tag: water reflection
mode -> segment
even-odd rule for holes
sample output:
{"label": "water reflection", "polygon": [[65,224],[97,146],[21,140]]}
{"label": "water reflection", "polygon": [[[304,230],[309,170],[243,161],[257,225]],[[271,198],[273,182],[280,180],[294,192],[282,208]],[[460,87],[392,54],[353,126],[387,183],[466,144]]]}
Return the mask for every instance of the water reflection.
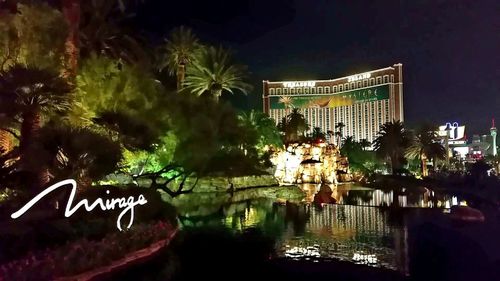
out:
{"label": "water reflection", "polygon": [[[429,191],[418,193],[405,191],[397,192],[373,189],[352,185],[322,185],[309,184],[301,186],[307,195],[303,202],[298,201],[280,200],[268,197],[271,191],[265,190],[258,191],[252,190],[235,192],[234,196],[201,194],[184,198],[178,206],[182,224],[188,226],[220,226],[240,232],[250,229],[258,229],[263,233],[275,239],[275,258],[319,260],[332,259],[396,270],[404,274],[408,274],[408,221],[404,207],[432,208],[437,207],[443,208],[463,203],[458,197],[442,196]],[[404,208],[379,208],[384,206]]]}
{"label": "water reflection", "polygon": [[[424,189],[424,192],[406,190],[403,188],[401,192],[396,192],[392,190],[385,191],[380,189],[375,189],[358,186],[354,184],[344,184],[338,185],[332,184],[328,185],[316,184],[304,184],[300,186],[306,194],[304,202],[308,203],[335,203],[343,205],[371,206],[382,207],[388,207],[392,206],[401,207],[426,208],[449,208],[456,205],[466,205],[466,201],[455,196],[445,195],[441,195],[432,191]],[[333,197],[328,202],[328,196]],[[326,191],[331,189],[331,192]]]}
{"label": "water reflection", "polygon": [[305,226],[306,232],[302,234],[295,231],[295,225],[288,225],[277,243],[278,256],[285,257],[311,259],[335,259],[376,266],[397,270],[403,273],[408,274],[408,266],[407,229],[405,225],[390,225],[387,213],[373,207],[338,205],[325,205],[321,208],[308,205],[301,205],[310,216]]}
{"label": "water reflection", "polygon": [[219,206],[221,211],[214,215],[199,217],[180,217],[183,225],[209,226],[220,225],[238,231],[256,228],[275,239],[275,258],[310,259],[336,259],[396,270],[406,274],[408,270],[407,265],[407,231],[403,221],[398,221],[397,224],[391,223],[390,212],[373,207],[325,204],[321,208],[312,204],[296,203],[278,204],[269,199],[258,199]]}

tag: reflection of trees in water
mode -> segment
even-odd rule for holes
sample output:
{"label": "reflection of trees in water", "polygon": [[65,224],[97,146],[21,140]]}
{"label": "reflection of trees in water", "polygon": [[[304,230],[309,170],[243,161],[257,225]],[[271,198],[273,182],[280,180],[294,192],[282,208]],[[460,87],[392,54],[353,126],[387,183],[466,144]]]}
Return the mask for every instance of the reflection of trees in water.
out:
{"label": "reflection of trees in water", "polygon": [[306,229],[306,225],[309,220],[310,214],[309,207],[304,204],[286,203],[285,224],[292,223],[294,230],[295,235],[300,236],[304,234]]}
{"label": "reflection of trees in water", "polygon": [[373,197],[373,190],[351,190],[343,197],[344,203],[344,204],[353,205],[357,205],[359,201],[363,202],[364,203],[369,203],[372,201]]}

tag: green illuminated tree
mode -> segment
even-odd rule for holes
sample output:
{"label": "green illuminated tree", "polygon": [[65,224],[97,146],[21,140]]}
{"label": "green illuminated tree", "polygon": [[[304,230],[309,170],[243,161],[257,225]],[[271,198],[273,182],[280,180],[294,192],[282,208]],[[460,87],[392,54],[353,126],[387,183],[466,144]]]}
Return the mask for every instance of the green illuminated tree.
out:
{"label": "green illuminated tree", "polygon": [[22,64],[36,66],[40,68],[49,68],[61,70],[65,62],[65,43],[67,32],[67,25],[62,14],[45,3],[36,4],[34,3],[29,5],[21,4],[17,4],[17,13],[5,13],[0,16],[0,71],[5,71],[10,67],[17,64]]}
{"label": "green illuminated tree", "polygon": [[217,102],[224,91],[231,93],[235,90],[239,90],[246,95],[253,88],[245,80],[247,77],[246,67],[232,63],[230,53],[222,48],[208,47],[202,49],[196,56],[196,58],[191,67],[186,70],[187,75],[184,82],[185,91],[195,94],[199,96],[203,94],[208,94],[215,99]]}
{"label": "green illuminated tree", "polygon": [[74,124],[89,125],[93,123],[94,118],[98,117],[105,112],[126,112],[126,115],[145,121],[154,126],[160,125],[165,122],[166,114],[159,114],[164,106],[162,103],[166,101],[162,85],[146,70],[140,65],[132,65],[102,56],[93,55],[82,62],[76,81],[77,81],[77,106],[74,107],[69,117],[70,121]]}
{"label": "green illuminated tree", "polygon": [[394,122],[389,122],[382,125],[377,137],[373,142],[374,148],[378,156],[382,158],[389,158],[391,163],[391,169],[393,174],[397,173],[402,167],[403,162],[405,161],[404,154],[407,148],[411,144],[412,138],[408,131],[406,131],[403,124],[399,121],[392,121]]}
{"label": "green illuminated tree", "polygon": [[244,112],[240,113],[238,117],[240,121],[245,127],[254,129],[258,135],[258,142],[256,148],[261,151],[267,146],[271,146],[278,147],[282,146],[282,142],[281,137],[273,119],[272,119],[264,113],[259,111],[252,110],[248,112]]}
{"label": "green illuminated tree", "polygon": [[197,37],[194,34],[191,29],[181,26],[170,31],[169,37],[165,41],[165,45],[161,50],[162,57],[159,64],[160,70],[167,68],[169,75],[177,77],[177,90],[180,91],[183,86],[186,73],[186,67],[190,64],[194,62],[196,54],[201,47]]}

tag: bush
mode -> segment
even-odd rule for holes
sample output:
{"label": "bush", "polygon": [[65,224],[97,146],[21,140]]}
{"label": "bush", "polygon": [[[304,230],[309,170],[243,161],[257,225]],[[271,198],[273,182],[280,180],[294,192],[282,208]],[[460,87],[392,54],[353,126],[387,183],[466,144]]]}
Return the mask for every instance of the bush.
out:
{"label": "bush", "polygon": [[92,241],[85,239],[77,240],[60,247],[35,253],[30,253],[23,258],[4,265],[0,268],[0,280],[52,280],[57,277],[70,276],[74,275],[99,267],[108,265],[132,252],[145,248],[156,242],[166,238],[171,234],[174,229],[171,225],[163,222],[158,222],[151,224],[145,224],[136,226],[127,231],[108,234],[101,241]]}

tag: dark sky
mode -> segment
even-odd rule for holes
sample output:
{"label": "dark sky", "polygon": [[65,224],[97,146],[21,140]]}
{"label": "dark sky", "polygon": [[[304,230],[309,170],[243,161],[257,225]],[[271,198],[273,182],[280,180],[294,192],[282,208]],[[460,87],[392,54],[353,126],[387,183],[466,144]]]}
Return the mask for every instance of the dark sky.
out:
{"label": "dark sky", "polygon": [[369,1],[350,0],[340,1],[314,0],[265,0],[224,1],[220,0],[204,1],[186,0],[180,1],[146,0],[138,14],[137,20],[141,28],[148,32],[152,40],[159,40],[174,26],[182,24],[192,27],[202,40],[215,44],[222,44],[232,48],[238,61],[247,65],[252,73],[251,80],[255,87],[253,94],[247,97],[239,96],[230,98],[237,106],[247,108],[261,108],[261,80],[312,79],[324,79],[338,77],[392,65],[399,62],[403,63],[404,91],[404,104],[406,123],[413,126],[426,121],[441,123],[448,121],[457,121],[466,125],[468,133],[485,133],[491,122],[491,118],[496,116],[500,124],[500,0],[461,0],[395,1],[391,0]]}

